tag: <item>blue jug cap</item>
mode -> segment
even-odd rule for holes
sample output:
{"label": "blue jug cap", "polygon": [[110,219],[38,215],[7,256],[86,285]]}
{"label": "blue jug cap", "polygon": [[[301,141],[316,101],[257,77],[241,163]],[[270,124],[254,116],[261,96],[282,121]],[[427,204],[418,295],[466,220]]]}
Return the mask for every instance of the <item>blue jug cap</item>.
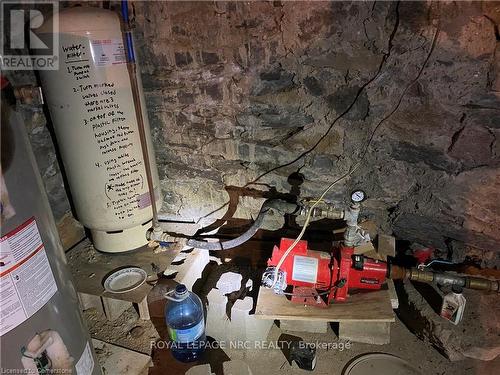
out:
{"label": "blue jug cap", "polygon": [[175,290],[176,294],[181,295],[187,292],[187,288],[184,284],[180,284],[176,286]]}

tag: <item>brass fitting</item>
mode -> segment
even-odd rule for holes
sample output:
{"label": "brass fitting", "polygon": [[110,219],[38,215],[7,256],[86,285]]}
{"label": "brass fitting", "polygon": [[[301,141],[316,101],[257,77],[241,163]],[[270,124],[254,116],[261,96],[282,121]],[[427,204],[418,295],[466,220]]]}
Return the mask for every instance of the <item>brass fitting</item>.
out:
{"label": "brass fitting", "polygon": [[464,288],[479,290],[493,291],[500,293],[500,281],[468,276],[463,276],[440,272],[421,270],[414,268],[408,269],[398,266],[390,265],[389,273],[388,277],[393,280],[398,279],[408,279],[414,281],[426,283],[432,283],[434,282],[440,285],[458,285]]}
{"label": "brass fitting", "polygon": [[482,278],[472,277],[467,276],[466,278],[465,276],[465,287],[470,289],[483,290],[493,291],[500,292],[500,288],[499,281],[497,280],[491,280]]}

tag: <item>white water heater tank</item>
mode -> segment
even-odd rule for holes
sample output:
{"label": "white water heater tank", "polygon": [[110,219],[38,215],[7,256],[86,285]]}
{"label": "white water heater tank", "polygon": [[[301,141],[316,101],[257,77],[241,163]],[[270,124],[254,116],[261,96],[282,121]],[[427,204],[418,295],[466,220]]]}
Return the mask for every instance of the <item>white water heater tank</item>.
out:
{"label": "white water heater tank", "polygon": [[[74,7],[59,12],[59,69],[40,71],[42,87],[50,113],[78,221],[89,229],[96,249],[106,252],[120,252],[135,249],[147,243],[146,232],[151,226],[152,211],[144,162],[125,53],[124,42],[118,13],[98,8]],[[138,76],[143,114],[157,206],[161,205],[158,176],[140,79]],[[37,34],[42,39],[50,40],[52,31],[47,28],[51,21],[38,28]]]}

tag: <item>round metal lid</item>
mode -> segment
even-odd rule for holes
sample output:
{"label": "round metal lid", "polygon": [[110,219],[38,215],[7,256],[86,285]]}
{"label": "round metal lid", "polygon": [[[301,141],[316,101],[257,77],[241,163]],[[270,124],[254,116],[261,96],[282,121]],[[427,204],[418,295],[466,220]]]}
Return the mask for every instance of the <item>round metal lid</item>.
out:
{"label": "round metal lid", "polygon": [[376,374],[393,375],[422,375],[406,361],[396,356],[385,353],[369,353],[356,358],[347,364],[342,373],[342,375],[372,375]]}

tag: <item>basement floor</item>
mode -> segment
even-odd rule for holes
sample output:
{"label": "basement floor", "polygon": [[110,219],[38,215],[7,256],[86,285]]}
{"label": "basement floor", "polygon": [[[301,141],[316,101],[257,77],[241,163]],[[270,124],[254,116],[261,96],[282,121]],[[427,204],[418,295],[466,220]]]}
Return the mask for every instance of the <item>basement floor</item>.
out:
{"label": "basement floor", "polygon": [[[219,375],[223,374],[222,366],[223,362],[238,359],[244,361],[250,368],[253,375],[276,374],[302,374],[311,373],[300,369],[294,364],[290,366],[284,353],[280,348],[263,350],[208,349],[205,353],[203,359],[197,363],[185,364],[174,360],[168,348],[152,349],[153,342],[168,337],[163,315],[164,301],[161,297],[166,288],[171,289],[174,280],[162,279],[150,293],[148,300],[151,320],[141,320],[133,306],[127,310],[116,320],[110,321],[100,312],[90,308],[84,312],[92,337],[110,343],[152,356],[153,364],[146,373],[151,375],[176,374],[183,374],[192,367],[201,364],[210,364],[212,373]],[[452,363],[430,345],[417,338],[397,317],[391,328],[391,343],[386,345],[373,345],[350,342],[350,347],[343,350],[335,350],[317,349],[317,364],[313,374],[341,374],[344,367],[354,358],[362,354],[374,352],[391,353],[406,360],[423,374],[495,375],[499,373],[500,365],[500,356],[492,361],[483,361],[468,359]],[[301,332],[284,332],[274,323],[266,340],[271,343],[293,340],[292,336],[299,337],[307,343],[339,343],[334,325],[330,325],[326,334],[317,334]],[[111,372],[115,375],[129,373],[130,372]],[[127,368],[126,363],[129,358],[124,358],[124,368]],[[475,307],[470,305],[470,312]],[[203,280],[209,284],[210,280]],[[464,333],[467,327],[463,327]]]}
{"label": "basement floor", "polygon": [[[214,374],[222,374],[222,362],[238,359],[246,362],[254,375],[277,374],[306,374],[329,375],[340,374],[348,362],[362,354],[374,352],[391,353],[406,360],[423,374],[443,375],[447,374],[482,375],[497,375],[500,368],[500,356],[492,361],[481,361],[469,359],[457,362],[450,362],[429,345],[415,337],[397,318],[391,329],[391,343],[386,345],[373,345],[357,343],[351,343],[350,348],[342,350],[317,350],[317,368],[312,372],[299,369],[295,364],[290,365],[281,349],[255,350],[236,350],[232,349],[220,350],[207,350],[202,361],[191,364],[180,363],[174,359],[168,349],[152,350],[153,366],[149,370],[149,375],[172,374],[183,374],[193,366],[209,363]],[[138,351],[149,353],[150,342],[158,335],[156,327],[163,337],[165,330],[162,317],[152,316],[152,321],[142,321],[132,307],[124,313],[121,318],[114,322],[110,322],[102,315],[92,310],[86,311],[85,316],[93,337]],[[283,333],[277,325],[273,325],[267,339],[270,343],[287,339],[286,335],[299,336],[306,342],[336,343],[338,340],[331,326],[326,334],[316,334],[299,332]]]}
{"label": "basement floor", "polygon": [[[185,364],[175,360],[167,348],[151,350],[154,342],[168,338],[163,315],[165,302],[163,295],[166,290],[172,288],[175,283],[172,279],[161,278],[149,295],[148,302],[151,320],[141,320],[133,306],[127,310],[116,320],[108,321],[104,315],[94,309],[85,310],[84,315],[93,338],[146,354],[151,355],[154,365],[139,375],[185,374],[191,367],[210,363],[212,374],[223,375],[223,362],[234,360],[242,360],[248,365],[253,375],[276,374],[341,374],[344,367],[354,358],[364,353],[383,352],[393,354],[406,360],[423,374],[486,375],[498,374],[500,367],[500,356],[491,361],[483,361],[468,359],[452,363],[429,344],[419,339],[397,318],[391,329],[391,343],[386,345],[372,345],[353,342],[347,350],[317,349],[317,364],[314,372],[308,372],[288,363],[285,353],[279,348],[263,350],[208,349],[198,363]],[[202,278],[197,280],[192,289],[202,298],[214,287],[222,272],[236,271],[253,280],[255,285],[259,285],[260,272],[255,271],[261,268],[275,240],[267,241],[260,238],[249,242],[238,248],[224,252],[222,256],[223,265],[216,266],[213,261],[204,269]],[[301,332],[284,332],[274,323],[267,338],[267,342],[273,343],[294,340],[290,336],[300,337],[306,343],[339,343],[334,325],[329,326],[326,334],[317,334]],[[473,318],[466,326],[462,325],[465,339],[472,330],[469,325],[477,327]],[[130,374],[130,372],[111,371],[108,375]],[[255,298],[257,291],[255,287],[248,295]],[[468,310],[472,311],[476,306],[468,304]],[[124,369],[129,358],[124,358]],[[478,335],[482,332],[477,324]]]}

